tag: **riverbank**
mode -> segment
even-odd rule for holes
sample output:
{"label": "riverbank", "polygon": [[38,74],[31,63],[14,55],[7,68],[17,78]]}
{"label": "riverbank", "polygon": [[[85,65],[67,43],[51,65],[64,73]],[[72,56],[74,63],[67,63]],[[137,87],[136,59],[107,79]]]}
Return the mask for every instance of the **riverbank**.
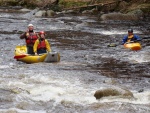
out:
{"label": "riverbank", "polygon": [[35,1],[24,0],[18,1],[20,0],[0,0],[0,6],[3,7],[13,6],[14,7],[19,6],[17,7],[29,8],[34,9],[38,7],[38,8],[43,9],[48,9],[56,11],[71,10],[73,10],[79,12],[86,10],[90,10],[95,9],[98,11],[102,11],[106,13],[111,12],[118,12],[125,13],[132,12],[137,10],[141,10],[144,14],[149,14],[150,12],[150,4],[149,0],[106,0],[108,1],[104,0],[99,1],[95,0],[43,0],[33,0]]}

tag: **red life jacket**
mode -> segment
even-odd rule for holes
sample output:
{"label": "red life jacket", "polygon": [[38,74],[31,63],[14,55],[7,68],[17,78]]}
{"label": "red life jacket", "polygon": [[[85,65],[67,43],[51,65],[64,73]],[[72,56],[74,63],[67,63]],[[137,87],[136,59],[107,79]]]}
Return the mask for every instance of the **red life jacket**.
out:
{"label": "red life jacket", "polygon": [[45,39],[41,41],[39,39],[39,43],[37,47],[37,50],[42,49],[46,49],[46,46]]}
{"label": "red life jacket", "polygon": [[29,44],[34,44],[35,42],[38,38],[38,37],[35,32],[31,33],[26,33],[27,39],[26,37],[26,42],[27,46]]}

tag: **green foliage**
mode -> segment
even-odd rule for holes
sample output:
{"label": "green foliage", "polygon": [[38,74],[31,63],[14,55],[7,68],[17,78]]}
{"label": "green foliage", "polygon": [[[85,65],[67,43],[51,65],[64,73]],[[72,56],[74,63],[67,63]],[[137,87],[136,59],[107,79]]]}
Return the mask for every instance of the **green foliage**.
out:
{"label": "green foliage", "polygon": [[88,5],[88,2],[81,2],[67,1],[67,2],[63,0],[60,0],[59,3],[60,6],[64,8],[78,7],[86,5]]}
{"label": "green foliage", "polygon": [[6,1],[0,0],[0,6],[17,6],[18,2],[15,0],[8,0]]}
{"label": "green foliage", "polygon": [[34,3],[30,2],[26,0],[23,0],[19,2],[19,5],[30,8],[34,8],[38,6]]}

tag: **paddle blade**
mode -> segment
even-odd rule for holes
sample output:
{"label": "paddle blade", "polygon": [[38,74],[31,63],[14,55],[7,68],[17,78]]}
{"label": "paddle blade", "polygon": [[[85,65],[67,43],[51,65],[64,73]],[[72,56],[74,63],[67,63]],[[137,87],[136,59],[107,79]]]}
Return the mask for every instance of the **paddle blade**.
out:
{"label": "paddle blade", "polygon": [[113,43],[108,45],[106,46],[108,47],[116,47],[118,45]]}
{"label": "paddle blade", "polygon": [[141,39],[150,39],[150,36],[146,36],[148,37],[144,37]]}
{"label": "paddle blade", "polygon": [[15,58],[13,59],[18,59],[28,56],[26,55],[18,55],[13,57]]}

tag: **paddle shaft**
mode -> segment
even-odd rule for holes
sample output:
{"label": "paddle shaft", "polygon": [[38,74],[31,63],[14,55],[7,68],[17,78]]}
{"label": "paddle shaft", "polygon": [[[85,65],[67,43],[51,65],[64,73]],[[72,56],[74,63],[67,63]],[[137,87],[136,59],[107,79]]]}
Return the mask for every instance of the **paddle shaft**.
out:
{"label": "paddle shaft", "polygon": [[150,36],[146,37],[141,38],[143,39],[150,39]]}

